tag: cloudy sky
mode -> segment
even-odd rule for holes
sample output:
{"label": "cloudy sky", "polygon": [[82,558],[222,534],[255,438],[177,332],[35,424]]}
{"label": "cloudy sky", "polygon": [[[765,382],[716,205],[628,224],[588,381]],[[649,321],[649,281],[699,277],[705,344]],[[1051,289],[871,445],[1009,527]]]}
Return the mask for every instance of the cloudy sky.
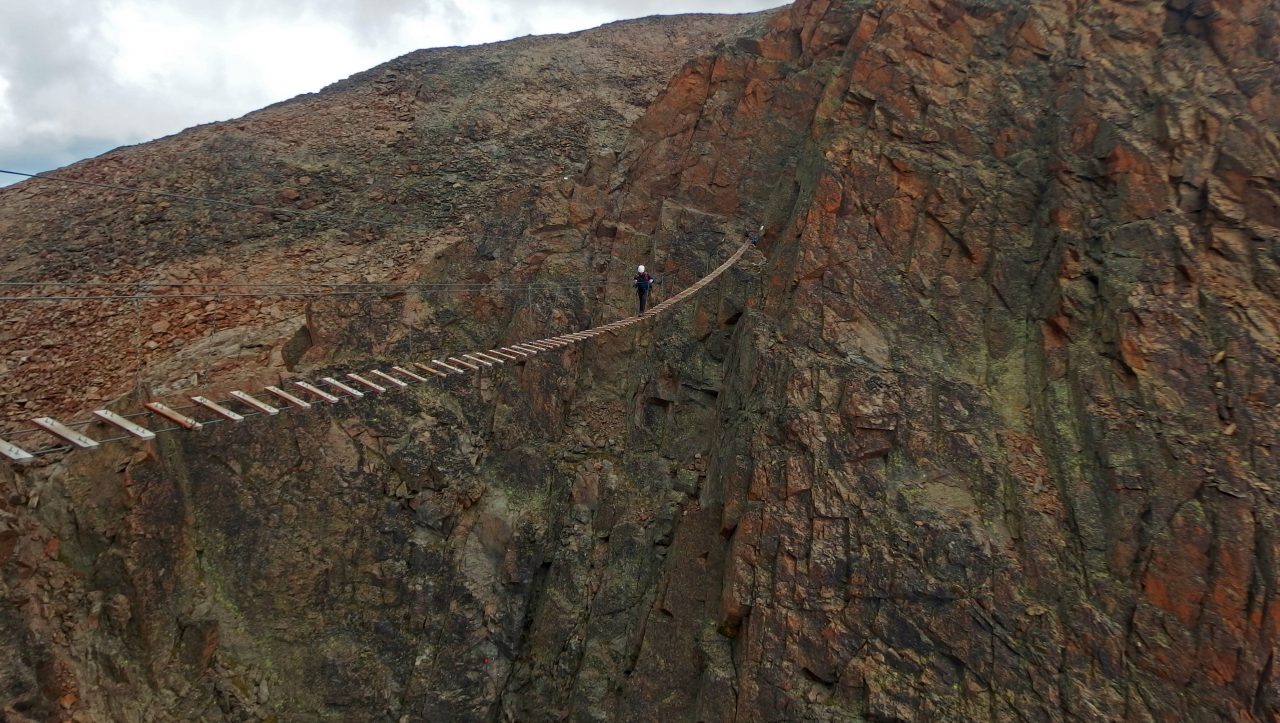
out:
{"label": "cloudy sky", "polygon": [[[524,35],[569,32],[628,17],[687,12],[746,12],[782,5],[786,0],[288,0],[0,0],[0,168],[28,172],[46,171],[124,145],[153,139],[201,123],[227,119],[323,86],[418,48],[486,43]],[[18,180],[0,174],[0,186]]]}

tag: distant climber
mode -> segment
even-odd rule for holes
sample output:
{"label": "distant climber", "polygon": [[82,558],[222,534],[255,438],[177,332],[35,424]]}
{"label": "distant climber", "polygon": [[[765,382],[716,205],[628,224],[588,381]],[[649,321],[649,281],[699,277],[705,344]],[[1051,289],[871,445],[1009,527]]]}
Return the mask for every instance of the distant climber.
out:
{"label": "distant climber", "polygon": [[637,273],[634,278],[634,282],[637,292],[639,304],[639,313],[643,314],[647,308],[650,292],[655,280],[645,269],[643,265],[637,267]]}

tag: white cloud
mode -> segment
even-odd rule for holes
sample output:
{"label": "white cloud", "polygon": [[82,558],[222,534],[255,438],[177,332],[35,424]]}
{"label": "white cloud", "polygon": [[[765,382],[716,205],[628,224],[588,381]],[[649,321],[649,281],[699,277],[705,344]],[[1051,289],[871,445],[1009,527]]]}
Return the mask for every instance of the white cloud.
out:
{"label": "white cloud", "polygon": [[341,24],[310,15],[288,18],[266,14],[237,20],[224,14],[188,13],[165,7],[153,8],[136,1],[122,3],[112,9],[105,22],[113,51],[112,76],[121,82],[184,107],[193,122],[224,119],[320,87],[385,60],[374,47],[360,45],[357,37]]}
{"label": "white cloud", "polygon": [[9,102],[8,95],[10,84],[4,77],[0,77],[0,128],[11,127],[16,121],[16,117]]}
{"label": "white cloud", "polygon": [[393,0],[295,0],[287,4],[254,0],[51,0],[0,2],[0,166],[33,171],[45,170],[125,144],[141,142],[200,123],[227,119],[323,86],[419,48],[488,43],[523,35],[577,31],[618,19],[657,13],[704,12],[747,12],[775,5],[771,0]]}

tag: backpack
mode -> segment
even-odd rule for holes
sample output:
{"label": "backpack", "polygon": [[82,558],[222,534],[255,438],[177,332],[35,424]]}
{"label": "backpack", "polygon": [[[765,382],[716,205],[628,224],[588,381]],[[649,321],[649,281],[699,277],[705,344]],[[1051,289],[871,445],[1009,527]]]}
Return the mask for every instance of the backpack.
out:
{"label": "backpack", "polygon": [[637,274],[635,278],[635,285],[638,289],[647,290],[651,288],[653,281],[649,273],[647,271],[642,273]]}

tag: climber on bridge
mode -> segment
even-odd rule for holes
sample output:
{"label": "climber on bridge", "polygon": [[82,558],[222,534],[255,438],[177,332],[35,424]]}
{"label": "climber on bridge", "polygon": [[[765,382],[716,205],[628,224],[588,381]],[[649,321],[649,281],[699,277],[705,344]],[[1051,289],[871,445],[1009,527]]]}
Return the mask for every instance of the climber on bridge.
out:
{"label": "climber on bridge", "polygon": [[643,314],[646,310],[651,289],[656,280],[646,271],[644,266],[640,265],[637,269],[637,273],[633,280],[637,291],[639,304],[639,313]]}

